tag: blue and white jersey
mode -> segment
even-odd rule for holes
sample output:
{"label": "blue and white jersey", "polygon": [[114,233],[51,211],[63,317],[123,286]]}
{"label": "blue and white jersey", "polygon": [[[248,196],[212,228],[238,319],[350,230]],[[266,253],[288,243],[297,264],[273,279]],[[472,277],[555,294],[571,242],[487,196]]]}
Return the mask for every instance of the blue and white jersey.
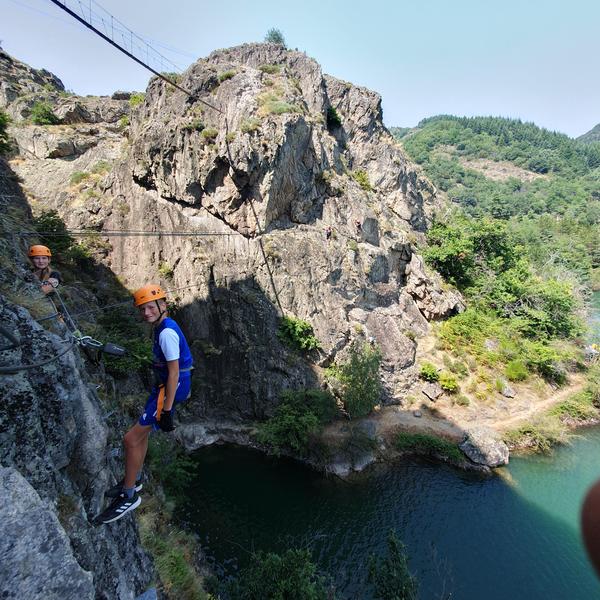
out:
{"label": "blue and white jersey", "polygon": [[179,326],[173,319],[166,317],[154,330],[153,352],[154,358],[153,368],[157,371],[161,380],[165,383],[168,377],[167,361],[178,360],[179,364],[180,373],[179,377],[190,377],[190,372],[193,365],[193,358],[185,337]]}

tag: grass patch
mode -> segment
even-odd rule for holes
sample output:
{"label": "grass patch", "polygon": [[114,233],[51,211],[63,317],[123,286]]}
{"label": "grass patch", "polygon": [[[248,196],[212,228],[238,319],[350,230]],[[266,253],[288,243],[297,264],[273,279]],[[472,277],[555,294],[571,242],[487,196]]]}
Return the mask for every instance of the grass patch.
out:
{"label": "grass patch", "polygon": [[130,96],[129,103],[130,107],[133,108],[143,103],[145,99],[145,94],[140,92],[136,92]]}
{"label": "grass patch", "polygon": [[568,443],[570,436],[565,426],[557,416],[553,415],[546,415],[526,424],[504,434],[504,441],[511,447],[525,448],[535,452],[550,454],[554,445]]}
{"label": "grass patch", "polygon": [[587,389],[573,395],[566,400],[551,409],[550,415],[556,416],[562,420],[585,422],[598,417],[599,413],[598,409],[594,402],[593,394]]}
{"label": "grass patch", "polygon": [[105,160],[101,160],[94,164],[90,170],[92,174],[101,174],[105,173],[109,171],[111,166],[109,162]]}
{"label": "grass patch", "polygon": [[357,182],[364,191],[372,191],[373,189],[369,180],[368,174],[363,170],[357,170],[350,173],[352,178]]}
{"label": "grass patch", "polygon": [[396,435],[394,442],[396,448],[401,451],[409,451],[418,454],[439,457],[455,462],[464,462],[464,456],[456,444],[444,439],[426,434],[418,433],[401,432]]}
{"label": "grass patch", "polygon": [[202,134],[201,134],[204,140],[209,141],[211,142],[215,140],[218,135],[218,130],[213,128],[207,128],[202,130]]}
{"label": "grass patch", "polygon": [[228,70],[224,72],[223,72],[218,75],[218,79],[219,83],[223,83],[223,82],[233,78],[237,73],[237,71],[235,70]]}
{"label": "grass patch", "polygon": [[240,128],[243,134],[248,134],[253,133],[259,129],[261,123],[259,119],[255,118],[250,118],[242,121]]}
{"label": "grass patch", "polygon": [[281,65],[271,64],[263,64],[258,67],[259,70],[265,74],[274,75],[279,73],[281,69]]}
{"label": "grass patch", "polygon": [[450,394],[456,394],[459,390],[459,386],[456,379],[454,375],[450,374],[451,373],[441,372],[439,379],[439,383],[442,389],[446,392]]}
{"label": "grass patch", "polygon": [[86,180],[90,177],[90,173],[81,171],[76,171],[71,175],[70,180],[70,184],[72,185],[76,185]]}

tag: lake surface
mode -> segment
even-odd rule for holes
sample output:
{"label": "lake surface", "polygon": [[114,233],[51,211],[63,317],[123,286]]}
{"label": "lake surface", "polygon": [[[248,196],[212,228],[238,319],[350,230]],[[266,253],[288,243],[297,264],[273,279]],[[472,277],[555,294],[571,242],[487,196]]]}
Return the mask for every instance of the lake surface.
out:
{"label": "lake surface", "polygon": [[[393,466],[377,466],[350,482],[328,478],[289,460],[271,458],[250,450],[231,447],[209,447],[196,453],[197,475],[178,510],[178,517],[199,533],[216,567],[230,573],[245,563],[251,550],[281,551],[288,547],[309,546],[320,570],[334,579],[340,598],[371,598],[366,580],[368,555],[385,553],[387,533],[392,529],[407,546],[412,570],[418,578],[421,600],[448,598],[456,600],[584,600],[600,597],[600,586],[586,558],[579,533],[579,510],[586,490],[600,475],[600,428],[586,429],[570,446],[558,448],[552,456],[516,457],[495,476],[483,477],[415,458]],[[598,311],[595,327],[600,327],[600,293],[593,298]]]}

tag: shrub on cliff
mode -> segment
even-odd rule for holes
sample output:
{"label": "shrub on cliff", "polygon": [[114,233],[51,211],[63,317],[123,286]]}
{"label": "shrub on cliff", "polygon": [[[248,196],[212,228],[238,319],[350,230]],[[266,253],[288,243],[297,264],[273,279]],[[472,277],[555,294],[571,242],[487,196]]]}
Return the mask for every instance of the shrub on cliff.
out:
{"label": "shrub on cliff", "polygon": [[379,349],[368,344],[361,346],[354,344],[350,350],[348,361],[338,365],[328,368],[328,375],[339,382],[341,395],[345,408],[351,418],[357,418],[365,416],[371,412],[380,399],[382,386],[379,370],[381,364],[382,356]]}
{"label": "shrub on cliff", "polygon": [[10,120],[8,116],[4,111],[0,110],[0,155],[7,153],[10,149],[10,145],[8,139],[7,127]]}
{"label": "shrub on cliff", "polygon": [[439,381],[439,375],[437,367],[431,363],[425,361],[420,368],[419,377],[424,380],[430,382],[435,382]]}
{"label": "shrub on cliff", "polygon": [[30,113],[30,118],[33,123],[37,125],[55,125],[60,123],[60,120],[54,113],[51,106],[46,102],[36,102],[32,107]]}
{"label": "shrub on cliff", "polygon": [[320,347],[319,341],[314,334],[313,326],[306,321],[293,317],[287,316],[283,316],[278,329],[277,336],[290,347],[301,352],[309,352]]}

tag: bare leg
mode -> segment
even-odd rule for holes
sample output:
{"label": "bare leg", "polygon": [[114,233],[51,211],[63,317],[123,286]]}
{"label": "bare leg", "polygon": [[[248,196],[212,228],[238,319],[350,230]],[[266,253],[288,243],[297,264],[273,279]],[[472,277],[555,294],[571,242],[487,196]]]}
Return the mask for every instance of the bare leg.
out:
{"label": "bare leg", "polygon": [[125,454],[125,471],[124,488],[130,488],[134,487],[137,473],[141,471],[145,458],[147,452],[149,435],[151,430],[151,426],[143,426],[137,423],[126,433],[124,438]]}

